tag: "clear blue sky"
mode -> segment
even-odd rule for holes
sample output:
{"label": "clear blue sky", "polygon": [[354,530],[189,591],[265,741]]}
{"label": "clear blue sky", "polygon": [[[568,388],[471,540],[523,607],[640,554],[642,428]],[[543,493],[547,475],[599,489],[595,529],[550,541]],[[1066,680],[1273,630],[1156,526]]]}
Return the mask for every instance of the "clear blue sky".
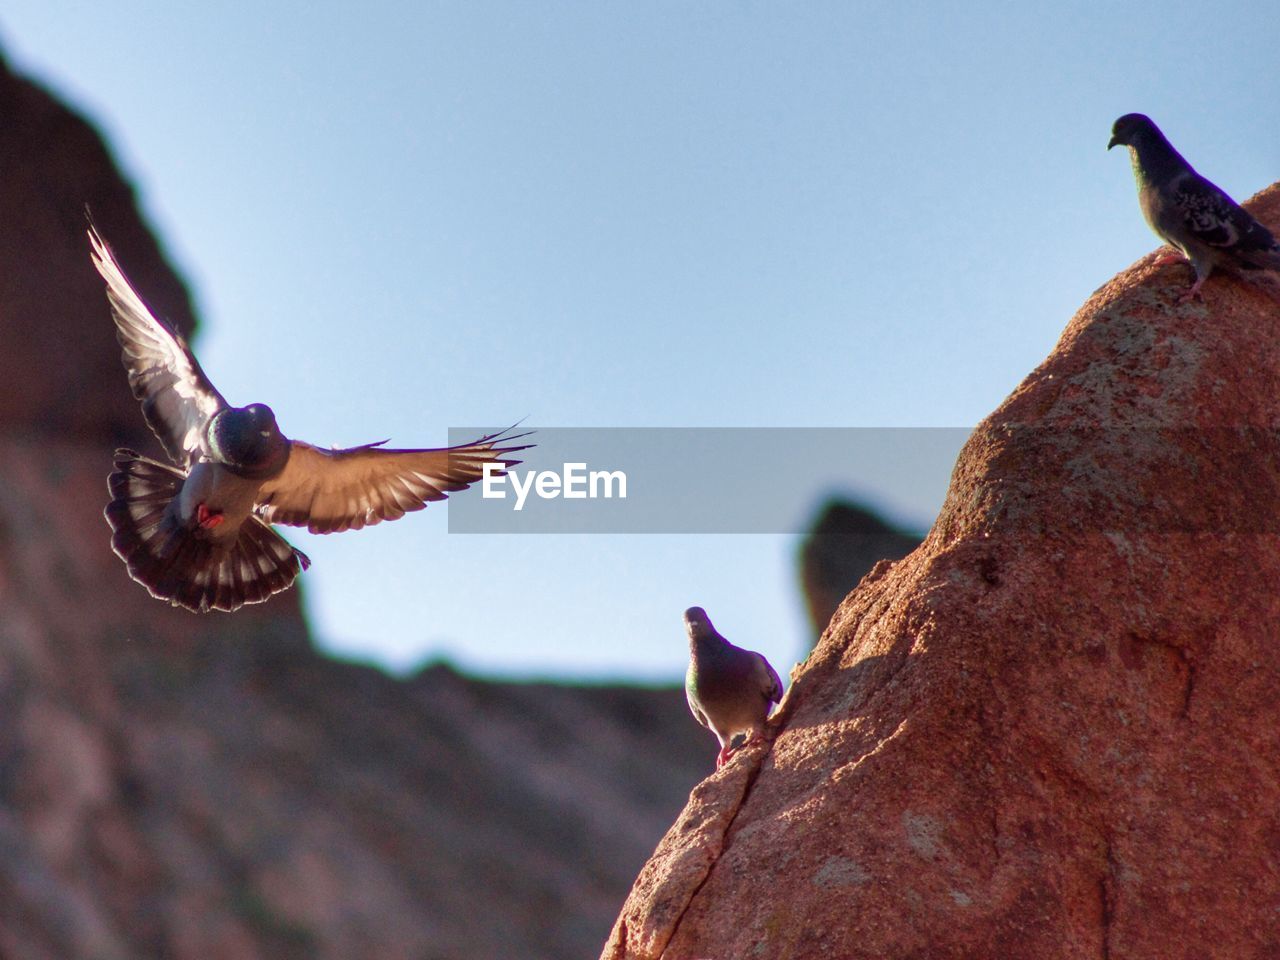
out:
{"label": "clear blue sky", "polygon": [[[9,0],[0,14],[0,40],[12,61],[85,111],[104,128],[153,223],[191,284],[205,325],[196,345],[208,373],[233,403],[270,402],[287,434],[320,443],[444,444],[448,427],[505,424],[525,415],[529,426],[973,426],[1051,350],[1065,321],[1094,288],[1156,245],[1139,217],[1126,156],[1104,151],[1113,119],[1126,111],[1149,112],[1199,170],[1241,199],[1280,176],[1280,133],[1276,133],[1275,9],[1250,3],[1079,3],[384,3],[52,4],[45,0]],[[784,675],[805,640],[791,536],[467,536],[447,533],[443,508],[371,530],[324,538],[288,531],[315,563],[301,587],[317,633],[332,649],[402,669],[441,653],[484,672],[676,679],[686,659],[680,612],[701,603],[729,638],[766,653]],[[946,469],[896,478],[870,468],[829,476],[820,467],[790,495],[802,506],[834,488],[867,495],[896,518],[927,527],[946,487]]]}

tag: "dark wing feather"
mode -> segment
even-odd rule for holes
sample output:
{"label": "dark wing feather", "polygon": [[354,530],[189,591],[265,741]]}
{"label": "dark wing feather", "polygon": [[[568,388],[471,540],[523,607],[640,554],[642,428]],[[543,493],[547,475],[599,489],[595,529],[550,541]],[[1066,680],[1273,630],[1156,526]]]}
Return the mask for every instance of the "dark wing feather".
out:
{"label": "dark wing feather", "polygon": [[781,701],[783,694],[782,683],[778,674],[763,655],[756,653],[759,665],[763,668],[759,673],[762,692],[770,703],[776,703]]}
{"label": "dark wing feather", "polygon": [[200,452],[203,429],[208,420],[227,404],[205,375],[181,336],[152,314],[129,283],[108,246],[91,225],[89,232],[94,265],[107,284],[107,293],[122,350],[122,358],[134,396],[140,401],[144,417],[171,459],[188,470]]}
{"label": "dark wing feather", "polygon": [[1191,236],[1205,245],[1242,256],[1272,250],[1277,244],[1272,234],[1217,186],[1195,173],[1174,193],[1174,201],[1183,216],[1186,227]]}
{"label": "dark wing feather", "polygon": [[508,468],[519,462],[506,457],[531,445],[501,446],[529,434],[506,436],[498,432],[471,443],[448,448],[407,450],[383,449],[377,443],[348,449],[325,450],[297,441],[292,442],[289,459],[282,473],[262,486],[258,511],[266,522],[307,527],[313,533],[329,533],[355,529],[402,517],[405,513],[422,509],[427,502],[445,499],[448,493],[461,490],[482,478],[485,463],[496,463]]}

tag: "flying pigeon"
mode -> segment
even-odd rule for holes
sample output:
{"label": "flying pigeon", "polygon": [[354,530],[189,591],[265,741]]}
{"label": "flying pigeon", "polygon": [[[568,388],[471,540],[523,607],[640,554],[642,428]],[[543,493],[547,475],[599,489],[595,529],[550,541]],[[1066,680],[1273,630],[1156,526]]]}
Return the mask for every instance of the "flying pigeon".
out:
{"label": "flying pigeon", "polygon": [[397,519],[482,478],[486,464],[515,465],[506,456],[529,446],[499,446],[524,436],[500,432],[470,443],[442,449],[385,449],[380,442],[347,449],[324,449],[284,437],[269,406],[259,403],[233,408],[212,385],[182,337],[150,312],[95,229],[89,228],[93,263],[104,280],[130,385],[146,420],[176,468],[123,449],[116,450],[105,515],[113,531],[112,545],[132,576],[155,597],[196,612],[231,611],[286,590],[311,561],[272,529],[272,522],[306,527],[313,533],[339,532]]}
{"label": "flying pigeon", "polygon": [[1156,234],[1184,255],[1195,269],[1195,282],[1179,301],[1197,296],[1204,282],[1216,266],[1280,271],[1280,246],[1271,233],[1215,185],[1198,174],[1172,146],[1152,120],[1141,114],[1128,114],[1115,121],[1108,149],[1120,144],[1129,148],[1143,216]]}
{"label": "flying pigeon", "polygon": [[686,693],[688,705],[696,720],[715,734],[721,745],[715,768],[720,769],[733,754],[732,741],[737,733],[747,733],[746,745],[760,739],[772,704],[781,701],[783,689],[778,675],[762,655],[733,645],[717,632],[702,608],[693,606],[684,612],[684,619],[690,647],[690,662],[686,675]]}

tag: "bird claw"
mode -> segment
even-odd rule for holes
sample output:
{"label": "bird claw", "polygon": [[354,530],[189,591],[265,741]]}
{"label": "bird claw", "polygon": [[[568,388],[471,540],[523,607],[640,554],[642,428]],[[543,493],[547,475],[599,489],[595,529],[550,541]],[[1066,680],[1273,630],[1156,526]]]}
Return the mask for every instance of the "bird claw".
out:
{"label": "bird claw", "polygon": [[733,756],[740,750],[744,750],[754,745],[765,742],[765,737],[762,731],[746,737],[737,747],[727,746],[723,747],[717,757],[716,768],[718,770],[728,763]]}
{"label": "bird claw", "polygon": [[1198,279],[1194,284],[1180,295],[1176,300],[1177,305],[1181,305],[1194,300],[1204,300],[1201,291],[1203,280]]}
{"label": "bird claw", "polygon": [[206,529],[213,529],[223,522],[224,516],[221,511],[211,511],[203,502],[197,505],[197,520],[200,527]]}

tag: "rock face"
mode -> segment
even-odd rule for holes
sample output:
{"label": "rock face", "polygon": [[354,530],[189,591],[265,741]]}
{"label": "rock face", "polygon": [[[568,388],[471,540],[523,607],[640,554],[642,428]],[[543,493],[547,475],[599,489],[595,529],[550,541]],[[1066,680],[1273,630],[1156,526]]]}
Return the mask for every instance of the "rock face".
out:
{"label": "rock face", "polygon": [[0,428],[21,431],[34,427],[58,436],[134,445],[163,457],[139,416],[137,405],[120,373],[119,351],[111,323],[102,323],[102,283],[85,255],[86,207],[128,267],[131,279],[146,291],[151,306],[186,335],[195,328],[187,290],[166,262],[136,209],[133,190],[119,175],[103,142],[90,125],[37,86],[10,73],[0,57],[0,240],[0,329],[4,330],[5,348],[0,351]]}
{"label": "rock face", "polygon": [[[637,881],[602,955],[606,958],[1098,958],[1267,958],[1280,956],[1280,496],[1280,304],[1274,291],[1215,274],[1201,303],[1174,304],[1190,279],[1185,265],[1155,266],[1149,256],[1096,292],[1073,319],[1050,357],[977,429],[958,460],[944,509],[921,548],[897,564],[881,563],[845,601],[781,705],[772,745],[757,748],[702,784]],[[1263,222],[1280,227],[1280,186],[1249,204]]]}
{"label": "rock face", "polygon": [[[151,600],[111,552],[103,512],[112,447],[123,442],[162,456],[128,390],[101,283],[88,261],[84,203],[156,307],[188,332],[194,327],[187,296],[135,211],[132,194],[89,125],[0,64],[0,324],[6,336],[0,355],[0,956],[7,960],[227,960],[366,957],[459,960],[585,957],[598,949],[636,871],[715,757],[714,743],[689,716],[681,690],[482,683],[438,667],[404,682],[314,652],[295,589],[232,615],[195,616]],[[671,642],[683,643],[675,618]]]}

